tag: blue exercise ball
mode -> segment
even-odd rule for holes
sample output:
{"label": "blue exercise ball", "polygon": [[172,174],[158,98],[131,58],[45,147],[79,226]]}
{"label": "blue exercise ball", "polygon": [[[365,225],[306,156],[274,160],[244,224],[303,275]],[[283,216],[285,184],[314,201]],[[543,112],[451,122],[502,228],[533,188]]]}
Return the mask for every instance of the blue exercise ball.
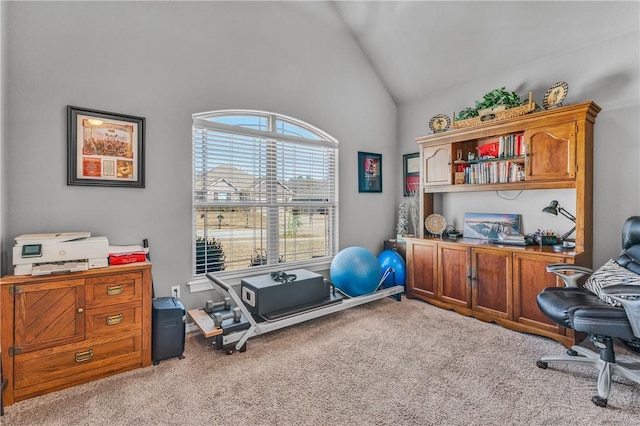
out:
{"label": "blue exercise ball", "polygon": [[351,247],[341,250],[334,258],[330,267],[330,276],[334,286],[350,297],[354,297],[375,292],[380,284],[381,274],[381,270],[377,259],[374,254],[362,247]]}
{"label": "blue exercise ball", "polygon": [[386,277],[383,283],[383,287],[391,287],[397,285],[405,286],[406,276],[406,268],[405,263],[401,256],[394,250],[384,250],[377,257],[381,270],[382,277],[388,268],[391,268],[395,271]]}

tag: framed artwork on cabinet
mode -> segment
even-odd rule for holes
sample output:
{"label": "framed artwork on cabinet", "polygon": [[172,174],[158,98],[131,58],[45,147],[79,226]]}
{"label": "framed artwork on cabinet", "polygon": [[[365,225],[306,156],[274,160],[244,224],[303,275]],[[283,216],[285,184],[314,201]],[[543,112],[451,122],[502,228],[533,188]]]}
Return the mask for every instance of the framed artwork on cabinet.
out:
{"label": "framed artwork on cabinet", "polygon": [[516,235],[521,233],[521,222],[519,214],[480,213],[465,213],[464,218],[464,223],[463,234],[465,238],[471,238],[492,240],[497,239],[501,236],[510,235]]}
{"label": "framed artwork on cabinet", "polygon": [[419,152],[408,154],[403,155],[403,196],[409,196],[419,190],[420,182],[420,163]]}
{"label": "framed artwork on cabinet", "polygon": [[358,152],[358,192],[382,192],[382,154],[378,154],[365,152]]}
{"label": "framed artwork on cabinet", "polygon": [[145,184],[144,175],[144,154],[145,118],[71,106],[67,106],[67,156],[67,185],[126,187],[144,188]]}

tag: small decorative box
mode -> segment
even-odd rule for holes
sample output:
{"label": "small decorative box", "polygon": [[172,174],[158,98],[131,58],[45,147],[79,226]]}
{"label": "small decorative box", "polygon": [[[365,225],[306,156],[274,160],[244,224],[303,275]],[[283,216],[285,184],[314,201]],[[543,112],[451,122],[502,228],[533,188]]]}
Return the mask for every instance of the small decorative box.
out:
{"label": "small decorative box", "polygon": [[557,236],[553,235],[546,236],[544,235],[540,237],[540,244],[544,246],[553,246],[559,243],[558,242]]}

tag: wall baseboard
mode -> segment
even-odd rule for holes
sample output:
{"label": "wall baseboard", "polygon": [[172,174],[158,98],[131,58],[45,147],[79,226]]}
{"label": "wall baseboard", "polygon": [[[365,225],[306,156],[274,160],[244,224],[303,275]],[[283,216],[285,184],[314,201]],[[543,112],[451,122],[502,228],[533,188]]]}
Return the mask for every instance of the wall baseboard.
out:
{"label": "wall baseboard", "polygon": [[195,323],[191,322],[185,324],[185,332],[188,334],[194,332],[199,331],[199,329]]}

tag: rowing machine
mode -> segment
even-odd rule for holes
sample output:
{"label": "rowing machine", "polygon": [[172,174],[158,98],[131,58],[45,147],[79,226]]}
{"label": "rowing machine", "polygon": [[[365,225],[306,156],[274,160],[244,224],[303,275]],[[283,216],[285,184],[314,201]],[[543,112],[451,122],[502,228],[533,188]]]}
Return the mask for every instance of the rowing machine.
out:
{"label": "rowing machine", "polygon": [[271,321],[260,318],[254,318],[253,314],[249,311],[240,297],[233,287],[211,273],[206,274],[208,279],[227,293],[249,324],[248,328],[227,333],[225,329],[216,335],[217,347],[226,349],[228,354],[233,353],[233,343],[235,343],[235,350],[242,351],[246,350],[246,343],[249,338],[330,314],[386,297],[394,296],[399,302],[404,286],[398,285],[382,289],[382,284],[390,274],[394,273],[393,268],[388,268],[383,275],[375,292],[355,297],[340,297],[335,302],[331,301],[326,305],[290,314]]}

